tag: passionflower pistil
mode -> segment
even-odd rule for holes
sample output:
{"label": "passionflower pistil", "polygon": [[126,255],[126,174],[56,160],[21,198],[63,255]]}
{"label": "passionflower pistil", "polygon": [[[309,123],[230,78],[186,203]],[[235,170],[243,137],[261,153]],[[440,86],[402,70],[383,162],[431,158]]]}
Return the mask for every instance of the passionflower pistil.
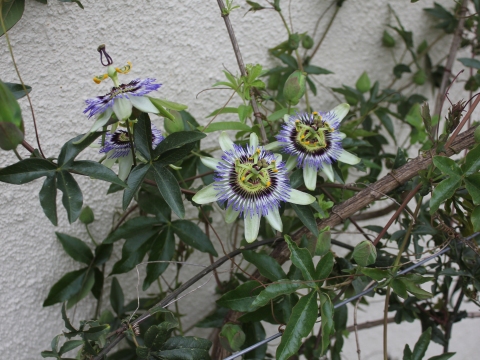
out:
{"label": "passionflower pistil", "polygon": [[353,165],[358,163],[362,160],[342,148],[342,139],[346,136],[338,130],[342,120],[347,114],[349,110],[349,105],[345,103],[339,105],[332,110],[327,112],[318,112],[308,113],[304,112],[288,117],[282,127],[282,129],[277,136],[278,141],[268,148],[277,146],[282,148],[284,152],[290,155],[289,166],[292,162],[296,162],[296,166],[303,169],[303,175],[305,184],[308,189],[314,190],[316,186],[317,176],[318,171],[322,171],[330,181],[334,181],[334,175],[332,164],[338,161]]}
{"label": "passionflower pistil", "polygon": [[245,224],[245,237],[248,242],[253,242],[258,236],[261,218],[263,215],[275,230],[283,231],[283,226],[279,211],[280,206],[283,201],[301,205],[307,205],[315,202],[315,197],[308,194],[291,188],[285,165],[280,154],[275,154],[258,145],[258,137],[253,132],[250,136],[250,143],[244,147],[234,144],[224,131],[220,136],[220,145],[224,153],[221,160],[212,158],[202,157],[201,161],[208,167],[215,170],[215,182],[200,190],[193,198],[196,203],[203,204],[218,201],[226,205],[226,222],[231,223],[239,216],[243,216]]}

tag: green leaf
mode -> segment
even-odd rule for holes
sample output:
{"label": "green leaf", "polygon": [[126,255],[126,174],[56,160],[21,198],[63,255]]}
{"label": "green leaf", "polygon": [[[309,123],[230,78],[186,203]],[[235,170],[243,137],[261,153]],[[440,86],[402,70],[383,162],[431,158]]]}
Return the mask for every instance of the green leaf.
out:
{"label": "green leaf", "polygon": [[242,131],[251,131],[251,127],[243,123],[239,122],[214,122],[216,123],[211,123],[207,128],[203,127],[199,128],[199,130],[205,133],[209,133],[217,131],[225,131],[229,130]]}
{"label": "green leaf", "polygon": [[6,85],[0,81],[0,148],[4,150],[13,150],[24,140],[24,126],[20,107],[14,95]]}
{"label": "green leaf", "polygon": [[464,179],[467,190],[470,195],[471,195],[473,203],[476,205],[480,205],[480,174],[476,173],[467,177]]}
{"label": "green leaf", "polygon": [[67,341],[63,344],[58,353],[59,355],[63,355],[63,354],[72,350],[84,344],[84,341],[82,340],[69,340],[71,341]]}
{"label": "green leaf", "polygon": [[480,69],[480,61],[476,59],[470,58],[458,58],[457,60],[461,62],[464,66],[473,68],[478,69]]}
{"label": "green leaf", "polygon": [[143,291],[146,291],[152,283],[156,281],[161,274],[165,271],[170,264],[169,261],[172,260],[175,250],[175,240],[172,228],[168,226],[155,237],[150,253],[146,270],[146,276],[143,285]]}
{"label": "green leaf", "polygon": [[322,280],[322,282],[317,282],[317,283],[319,287],[328,276],[329,276],[333,269],[334,263],[334,256],[332,252],[329,252],[325,255],[324,255],[318,263],[316,267],[315,274],[315,279],[318,280]]}
{"label": "green leaf", "polygon": [[214,256],[218,256],[218,254],[214,248],[212,242],[198,226],[194,223],[190,221],[184,220],[177,220],[173,221],[171,227],[174,232],[180,239],[188,245],[194,248],[203,252],[207,252]]}
{"label": "green leaf", "polygon": [[140,187],[148,171],[151,167],[151,165],[142,163],[133,168],[127,180],[127,184],[128,188],[124,190],[123,197],[123,209],[126,210],[130,203],[132,199]]}
{"label": "green leaf", "polygon": [[[181,218],[183,218],[185,214],[185,210],[181,194],[181,191],[177,181],[173,174],[167,169],[159,163],[153,163],[154,177],[158,188],[162,196],[167,203],[174,212]],[[176,133],[169,136],[172,136],[179,133]]]}
{"label": "green leaf", "polygon": [[362,268],[361,271],[363,274],[371,278],[376,281],[380,281],[390,276],[387,270],[383,270],[374,268]]}
{"label": "green leaf", "polygon": [[216,307],[213,313],[211,313],[197,323],[196,323],[195,327],[200,328],[221,328],[224,322],[224,320],[226,316],[229,311],[229,309],[221,307]]}
{"label": "green leaf", "polygon": [[159,115],[170,120],[175,121],[175,116],[166,109],[156,98],[149,97],[150,100],[152,104],[156,107],[159,112]]}
{"label": "green leaf", "polygon": [[304,71],[309,74],[318,75],[329,74],[333,74],[333,72],[323,68],[316,66],[312,65],[308,65],[304,67]]}
{"label": "green leaf", "polygon": [[317,285],[313,282],[315,279],[315,272],[313,262],[309,251],[303,248],[299,248],[296,243],[291,240],[290,236],[285,235],[285,241],[286,241],[290,251],[291,252],[290,259],[295,266],[300,269],[305,280],[312,281],[312,283],[308,283],[308,286],[313,287],[317,287]]}
{"label": "green leaf", "polygon": [[332,303],[329,297],[326,293],[322,293],[320,296],[321,310],[321,315],[322,325],[321,323],[322,331],[322,354],[325,354],[327,350],[330,343],[330,336],[334,334],[334,308]]}
{"label": "green leaf", "polygon": [[416,297],[420,300],[424,300],[432,298],[433,295],[417,286],[413,281],[407,278],[403,277],[399,278],[398,279],[402,281],[406,287],[407,291],[414,295]]}
{"label": "green leaf", "polygon": [[32,88],[30,86],[26,85],[25,84],[26,93],[24,89],[24,88],[21,84],[11,83],[5,82],[7,83],[4,83],[7,87],[12,93],[17,100],[22,98],[31,92]]}
{"label": "green leaf", "polygon": [[104,274],[98,267],[94,267],[93,269],[94,273],[94,284],[91,290],[93,296],[98,300],[103,296],[104,278]]}
{"label": "green leaf", "polygon": [[381,107],[374,111],[375,115],[378,117],[382,124],[394,141],[396,144],[396,136],[392,120],[391,119],[386,108]]}
{"label": "green leaf", "polygon": [[179,131],[168,136],[158,145],[154,151],[154,157],[157,157],[166,151],[181,147],[186,144],[198,141],[206,136],[205,134],[197,131]]}
{"label": "green leaf", "polygon": [[0,181],[17,185],[24,184],[44,176],[53,175],[57,169],[55,165],[46,160],[37,158],[28,158],[6,167],[0,170]]}
{"label": "green leaf", "polygon": [[62,198],[62,202],[67,212],[69,223],[75,222],[79,216],[81,212],[83,203],[83,196],[78,184],[70,173],[67,171],[62,170],[62,171],[57,172],[57,184],[58,188],[63,194]]}
{"label": "green leaf", "polygon": [[443,203],[448,199],[453,196],[458,187],[460,187],[461,183],[461,178],[452,176],[449,178],[444,180],[437,185],[433,191],[431,200],[430,201],[430,214],[434,214],[438,209],[442,203]]}
{"label": "green leaf", "polygon": [[122,181],[121,181],[113,171],[107,167],[97,162],[88,160],[73,161],[67,168],[67,170],[71,170],[79,173],[83,175],[91,177],[97,179],[109,182],[126,188],[128,186]]}
{"label": "green leaf", "polygon": [[314,214],[314,210],[308,205],[299,205],[291,203],[290,204],[290,205],[296,213],[304,225],[317,237],[318,237],[319,233],[316,223],[315,217]]}
{"label": "green leaf", "polygon": [[68,318],[66,311],[67,310],[66,305],[66,303],[63,303],[62,305],[61,312],[63,321],[64,319],[65,328],[73,332],[75,332],[78,330],[76,329],[75,329]]}
{"label": "green leaf", "polygon": [[112,271],[110,275],[116,274],[120,274],[128,272],[141,262],[145,256],[146,252],[150,249],[155,234],[157,230],[153,228],[153,230],[130,237],[126,240],[122,249],[122,258],[114,264]]}
{"label": "green leaf", "polygon": [[234,107],[223,107],[213,111],[209,116],[208,114],[207,118],[215,116],[221,114],[231,113],[238,114],[238,108]]}
{"label": "green leaf", "polygon": [[457,353],[453,353],[449,352],[443,354],[431,357],[427,360],[447,360],[454,356]]}
{"label": "green leaf", "polygon": [[52,223],[55,227],[58,224],[57,215],[56,197],[57,193],[56,178],[53,173],[52,175],[47,176],[39,193],[39,197],[40,203],[44,212],[47,217]]}
{"label": "green leaf", "polygon": [[107,238],[101,243],[106,244],[111,244],[121,239],[126,239],[133,236],[143,233],[147,232],[151,232],[154,226],[160,224],[157,218],[141,216],[129,220],[126,222],[116,230],[109,234]]}
{"label": "green leaf", "polygon": [[[246,348],[255,344],[265,339],[266,335],[265,330],[261,322],[255,322],[243,323],[242,327],[244,332],[246,335],[246,339],[243,348]],[[265,359],[267,348],[267,344],[265,344],[259,347],[258,347],[243,355],[243,360],[256,360]]]}
{"label": "green leaf", "polygon": [[94,257],[92,252],[90,248],[81,240],[77,238],[62,233],[56,232],[56,235],[62,246],[67,254],[75,260],[89,265],[92,261]]}
{"label": "green leaf", "polygon": [[95,255],[94,259],[93,266],[98,266],[102,265],[107,261],[109,260],[113,250],[113,245],[111,244],[101,244],[95,248]]}
{"label": "green leaf", "polygon": [[409,66],[404,64],[399,64],[394,67],[393,72],[396,78],[399,79],[403,76],[401,75],[406,72],[411,73],[411,70]]}
{"label": "green leaf", "polygon": [[81,300],[87,296],[89,294],[93,287],[95,282],[95,276],[94,271],[91,267],[87,272],[85,276],[85,278],[82,282],[80,291],[68,299],[67,304],[67,308],[70,308],[76,304]]}
{"label": "green leaf", "polygon": [[139,191],[137,202],[143,212],[155,215],[159,221],[166,223],[170,221],[171,211],[164,199],[160,196],[155,193],[144,191]]}
{"label": "green leaf", "polygon": [[[186,110],[188,107],[189,106],[178,103],[170,101],[163,99],[156,98],[154,99],[157,104],[159,104],[168,109],[178,111]],[[152,98],[149,99],[152,100]]]}
{"label": "green leaf", "polygon": [[415,345],[412,354],[412,360],[422,360],[425,354],[430,342],[432,329],[430,326],[427,330],[422,333],[419,339]]}
{"label": "green leaf", "polygon": [[478,145],[471,149],[468,153],[464,164],[462,167],[465,176],[468,176],[473,174],[480,170],[480,145]]}
{"label": "green leaf", "polygon": [[122,289],[116,277],[113,277],[112,280],[111,284],[110,299],[110,303],[112,307],[112,308],[119,317],[123,314],[124,302],[124,294]]}
{"label": "green leaf", "polygon": [[[7,31],[13,27],[21,18],[24,12],[25,0],[12,0],[10,1],[3,1],[3,3],[0,2],[1,10],[5,27]],[[0,36],[4,35],[3,27],[2,29],[0,25]]]}
{"label": "green leaf", "polygon": [[433,161],[434,165],[443,173],[451,176],[456,177],[462,176],[462,171],[455,161],[449,158],[442,156],[434,156]]}
{"label": "green leaf", "polygon": [[76,294],[81,290],[84,279],[87,272],[88,268],[84,268],[79,270],[70,272],[66,274],[57,282],[51,288],[47,297],[43,304],[44,307],[68,300]]}
{"label": "green leaf", "polygon": [[404,299],[408,299],[408,295],[405,284],[400,280],[398,279],[393,279],[392,283],[391,281],[391,286],[394,292],[399,296]]}
{"label": "green leaf", "polygon": [[251,305],[263,288],[258,281],[248,281],[236,288],[226,293],[221,297],[217,300],[217,304],[224,307],[237,311],[244,312],[250,312],[256,309]]}
{"label": "green leaf", "polygon": [[403,360],[412,360],[412,352],[409,345],[407,343],[404,348],[403,356]]}
{"label": "green leaf", "polygon": [[138,118],[138,120],[134,127],[134,133],[135,149],[147,160],[152,160],[152,139],[151,122],[148,114],[142,112]]}
{"label": "green leaf", "polygon": [[474,231],[476,232],[480,231],[480,206],[476,206],[472,212],[471,215],[471,220],[473,227]]}
{"label": "green leaf", "polygon": [[78,0],[58,0],[61,2],[69,2],[76,3],[81,9],[85,9],[84,8],[80,1]]}
{"label": "green leaf", "polygon": [[[186,144],[181,147],[177,149],[170,150],[162,154],[160,158],[155,162],[163,166],[170,165],[168,164],[173,164],[183,159],[191,154],[192,150],[194,150],[196,146],[196,143],[188,143],[190,144]],[[183,168],[183,163],[182,166]]]}
{"label": "green leaf", "polygon": [[291,294],[292,293],[307,286],[304,281],[280,280],[276,282],[269,285],[266,289],[261,291],[260,293],[255,299],[252,304],[252,308],[258,308],[263,306],[267,304],[272,300],[279,296]]}
{"label": "green leaf", "polygon": [[63,145],[59,155],[58,160],[59,167],[68,166],[69,162],[73,160],[79,153],[85,149],[103,133],[101,132],[96,132],[92,133],[89,133],[82,142],[75,144],[80,140],[86,135],[84,134],[79,135],[69,141]]}
{"label": "green leaf", "polygon": [[313,290],[310,294],[303,296],[295,306],[289,319],[279,345],[276,352],[276,360],[286,360],[297,353],[302,343],[302,338],[307,337],[311,330],[312,330],[317,318],[318,313],[317,298],[317,293]]}
{"label": "green leaf", "polygon": [[272,281],[276,281],[287,277],[285,273],[279,264],[275,259],[270,256],[263,253],[257,253],[253,251],[243,251],[242,253],[245,259],[246,260],[256,266],[259,271],[261,275]]}
{"label": "green leaf", "polygon": [[183,337],[177,336],[178,337],[173,337],[167,340],[160,351],[156,354],[161,358],[172,360],[210,360],[209,351],[212,344],[209,340],[204,339],[191,336],[187,337]]}

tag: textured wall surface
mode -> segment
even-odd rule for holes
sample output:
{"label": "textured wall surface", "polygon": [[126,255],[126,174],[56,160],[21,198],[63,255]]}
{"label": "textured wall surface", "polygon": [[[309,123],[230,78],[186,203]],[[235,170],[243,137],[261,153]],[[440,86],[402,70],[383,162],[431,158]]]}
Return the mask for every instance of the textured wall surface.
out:
{"label": "textured wall surface", "polygon": [[[98,60],[97,45],[104,43],[118,66],[131,60],[134,70],[124,78],[153,77],[163,83],[158,96],[189,105],[189,111],[203,124],[211,111],[223,105],[230,95],[229,91],[202,91],[221,79],[223,68],[237,74],[235,58],[216,1],[170,0],[115,0],[103,1],[83,0],[85,11],[74,5],[51,0],[45,6],[34,0],[27,0],[24,17],[9,33],[18,66],[25,83],[33,87],[31,95],[43,150],[47,156],[55,157],[63,143],[90,128],[91,122],[83,113],[85,99],[107,92],[110,84],[95,85],[90,78],[103,72]],[[41,308],[50,288],[65,272],[77,269],[77,265],[65,254],[55,236],[54,231],[65,232],[86,240],[87,235],[82,224],[69,225],[58,195],[59,211],[59,227],[53,227],[43,214],[37,197],[42,183],[41,179],[24,186],[0,183],[0,229],[1,233],[0,274],[0,353],[3,359],[39,359],[41,350],[48,349],[51,339],[63,329],[59,305]],[[344,4],[314,61],[316,65],[332,70],[334,74],[317,78],[325,86],[354,85],[359,75],[366,69],[372,79],[387,84],[391,81],[392,53],[381,46],[380,39],[387,24],[395,24],[385,0],[348,0]],[[236,1],[243,6],[231,16],[246,63],[275,64],[266,51],[285,38],[285,31],[274,11],[263,11],[244,15],[248,8],[243,1]],[[82,177],[76,177],[84,194],[84,204],[94,209],[96,221],[91,227],[94,236],[101,240],[107,233],[114,215],[121,211],[120,195],[109,195],[105,202],[106,183]],[[425,39],[431,41],[439,34],[432,30],[434,24],[421,9],[432,5],[433,1],[425,0],[412,4],[406,0],[388,1],[399,15],[405,27],[414,31],[416,44]],[[292,1],[291,10],[295,32],[312,31],[319,16],[327,9],[331,1],[317,0]],[[213,280],[193,295],[179,301],[181,312],[190,314],[185,325],[192,324],[214,307],[214,284]],[[466,320],[454,328],[451,351],[459,351],[459,359],[475,358],[472,345],[478,338],[478,320]],[[420,333],[419,324],[391,326],[390,349],[393,359],[400,359],[405,341],[414,344]],[[362,353],[369,359],[381,359],[381,327],[361,332]],[[4,37],[0,41],[0,79],[9,82],[18,82]],[[69,315],[76,320],[93,316],[95,305],[94,298],[90,295]],[[315,107],[325,109],[333,107],[337,102],[325,88],[319,86],[319,94],[312,101]],[[36,146],[29,105],[23,98],[21,102],[26,128],[26,141]],[[136,273],[119,276],[128,300],[135,299]],[[381,304],[360,315],[359,322],[381,318],[383,314]],[[356,359],[353,333],[345,347],[345,359]],[[16,162],[14,153],[1,151],[0,167]],[[318,28],[317,41],[331,16],[331,8]],[[100,158],[94,149],[87,149],[82,156],[91,159]],[[208,258],[198,255],[191,261],[208,265]],[[442,40],[441,52],[447,49],[451,39],[447,37]],[[432,344],[429,354],[440,354],[440,346]],[[445,6],[453,6],[453,1],[443,0]],[[216,139],[211,135],[206,141],[214,144]],[[155,123],[162,128],[162,120],[156,118]],[[27,156],[25,149],[19,149],[22,156]],[[433,52],[432,56],[438,58],[442,54]],[[286,14],[288,2],[283,0]]]}

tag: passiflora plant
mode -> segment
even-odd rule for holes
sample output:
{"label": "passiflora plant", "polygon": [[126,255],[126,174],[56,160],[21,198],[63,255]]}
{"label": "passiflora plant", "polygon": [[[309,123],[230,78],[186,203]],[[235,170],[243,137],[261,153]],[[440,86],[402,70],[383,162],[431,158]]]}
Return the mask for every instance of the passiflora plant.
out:
{"label": "passiflora plant", "polygon": [[[85,225],[87,241],[58,231],[55,237],[81,268],[66,273],[51,288],[43,306],[60,305],[65,328],[51,343],[51,349],[40,353],[44,358],[109,359],[255,359],[340,358],[346,336],[355,331],[358,355],[363,345],[357,334],[364,326],[355,320],[358,305],[368,308],[371,297],[383,299],[384,305],[384,359],[388,359],[388,323],[417,322],[422,334],[415,344],[405,344],[403,359],[423,359],[430,341],[444,346],[442,353],[429,359],[448,359],[456,355],[449,350],[453,324],[476,313],[467,313],[463,306],[467,301],[479,305],[480,261],[477,236],[480,229],[480,139],[472,114],[480,100],[475,92],[480,85],[478,52],[480,1],[462,1],[448,9],[436,4],[423,15],[434,19],[436,40],[415,45],[412,32],[406,29],[393,9],[389,8],[393,21],[379,37],[379,46],[407,54],[393,64],[389,82],[371,81],[367,72],[339,87],[316,89],[319,80],[332,72],[316,65],[315,56],[326,34],[318,37],[313,28],[307,33],[294,33],[285,20],[281,1],[245,2],[251,17],[256,11],[274,10],[286,26],[277,46],[267,50],[272,57],[271,67],[243,63],[228,14],[241,6],[219,0],[219,19],[224,19],[238,59],[239,72],[224,71],[225,79],[213,84],[233,91],[240,106],[212,109],[211,120],[198,123],[185,105],[158,97],[162,91],[161,84],[151,77],[122,81],[133,68],[129,61],[117,67],[104,45],[97,47],[104,70],[92,78],[98,84],[113,81],[113,85],[105,95],[88,94],[83,115],[92,122],[83,133],[64,143],[56,156],[25,142],[23,117],[18,100],[29,95],[33,88],[23,84],[0,82],[0,147],[7,152],[23,146],[30,155],[0,169],[0,182],[21,185],[44,177],[38,199],[47,218],[57,226],[57,189],[62,192],[62,201],[70,223],[79,221]],[[94,211],[83,200],[82,192],[75,178],[85,176],[110,183],[105,202],[112,193],[122,192],[122,215],[102,242],[87,227],[95,221]],[[210,340],[195,337],[183,325],[177,303],[187,289],[212,271],[217,282],[215,309],[194,327],[212,329]],[[146,261],[146,273],[141,288],[150,295],[125,303],[124,289],[114,275],[127,273]],[[0,1],[2,33],[9,44],[8,31],[23,14],[24,1]],[[447,89],[460,85],[451,72],[455,59],[472,71],[464,85],[465,97],[451,104]],[[178,278],[194,252],[205,253],[209,266],[183,284]],[[98,303],[92,317],[72,323],[67,311],[86,302],[91,293]],[[455,45],[437,61],[430,55],[444,36]],[[331,0],[330,25],[349,1]],[[215,270],[227,261],[233,270],[221,281]],[[471,48],[472,58],[457,58],[458,45]],[[83,151],[98,151],[97,161],[78,159]],[[219,147],[210,150],[204,146],[206,136],[219,139]],[[264,324],[279,325],[277,333],[267,334]],[[275,351],[265,343],[280,336],[280,343]],[[335,94],[337,105],[324,101],[328,92]],[[215,229],[218,225],[229,228],[224,239]],[[398,134],[400,125],[409,128],[404,140]],[[122,350],[111,351],[123,338],[127,340]],[[427,98],[433,88],[437,97],[435,104]],[[445,99],[449,108],[446,117],[441,114]],[[348,306],[354,307],[354,319],[348,319]],[[348,242],[339,240],[342,233],[351,234]],[[169,268],[176,270],[173,279],[164,273]],[[112,255],[115,251],[122,254],[117,262]],[[374,202],[381,210],[368,210]],[[103,290],[109,283],[109,297]]]}

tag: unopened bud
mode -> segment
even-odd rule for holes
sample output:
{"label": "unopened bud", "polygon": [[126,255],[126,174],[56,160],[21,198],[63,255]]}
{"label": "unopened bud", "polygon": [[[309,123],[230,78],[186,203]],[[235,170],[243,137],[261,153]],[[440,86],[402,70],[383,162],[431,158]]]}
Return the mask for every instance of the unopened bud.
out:
{"label": "unopened bud", "polygon": [[426,79],[426,74],[424,70],[423,69],[419,69],[413,76],[413,82],[418,85],[422,85],[425,83]]}
{"label": "unopened bud", "polygon": [[185,130],[183,120],[181,116],[181,114],[176,111],[172,110],[170,110],[170,112],[174,117],[176,119],[172,120],[170,119],[165,117],[164,120],[164,128],[167,133],[171,134],[177,132]]}
{"label": "unopened bud", "polygon": [[305,93],[306,87],[306,73],[296,70],[290,75],[284,85],[283,94],[287,102],[291,103],[292,105],[296,105]]}
{"label": "unopened bud", "polygon": [[368,241],[369,240],[364,240],[355,246],[353,253],[353,257],[357,264],[361,266],[367,266],[375,263],[377,255],[376,249],[372,242]]}
{"label": "unopened bud", "polygon": [[300,37],[299,35],[295,33],[296,34],[290,34],[289,37],[288,41],[288,45],[291,50],[295,50],[299,47],[300,41]]}
{"label": "unopened bud", "polygon": [[395,39],[385,30],[383,34],[382,40],[382,44],[386,47],[394,47],[396,42],[395,43]]}
{"label": "unopened bud", "polygon": [[313,39],[309,35],[305,35],[302,40],[302,44],[303,48],[307,49],[311,49],[313,47],[314,43]]}

